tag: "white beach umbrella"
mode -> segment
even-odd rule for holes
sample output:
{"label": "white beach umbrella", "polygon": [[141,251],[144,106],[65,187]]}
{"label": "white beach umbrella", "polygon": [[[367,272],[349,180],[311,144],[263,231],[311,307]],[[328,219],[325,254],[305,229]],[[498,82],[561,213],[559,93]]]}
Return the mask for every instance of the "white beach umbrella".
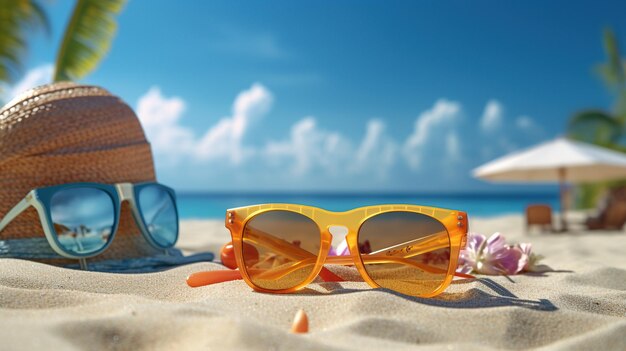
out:
{"label": "white beach umbrella", "polygon": [[557,139],[527,149],[507,155],[487,163],[473,170],[473,176],[483,179],[493,181],[528,183],[529,182],[559,182],[561,191],[561,218],[563,230],[567,228],[564,214],[566,210],[565,201],[565,182],[578,183],[602,181],[622,178],[626,178],[626,154],[593,145],[564,138]]}

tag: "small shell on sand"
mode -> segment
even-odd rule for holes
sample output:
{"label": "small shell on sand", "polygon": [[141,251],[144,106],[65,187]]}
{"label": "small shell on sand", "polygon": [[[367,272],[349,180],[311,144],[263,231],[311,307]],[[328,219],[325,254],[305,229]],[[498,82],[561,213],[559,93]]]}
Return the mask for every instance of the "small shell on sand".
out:
{"label": "small shell on sand", "polygon": [[300,309],[296,314],[293,321],[291,331],[293,333],[307,333],[309,328],[308,323],[308,318],[306,314],[303,309]]}

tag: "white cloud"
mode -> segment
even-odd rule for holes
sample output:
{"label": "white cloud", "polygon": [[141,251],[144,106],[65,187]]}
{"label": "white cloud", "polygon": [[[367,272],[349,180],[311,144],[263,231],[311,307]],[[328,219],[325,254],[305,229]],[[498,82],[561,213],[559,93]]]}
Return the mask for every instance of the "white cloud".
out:
{"label": "white cloud", "polygon": [[306,117],[293,124],[287,140],[271,140],[262,146],[245,144],[245,135],[253,122],[268,113],[273,102],[272,93],[259,83],[255,83],[236,97],[232,107],[232,115],[221,119],[200,137],[191,129],[181,124],[186,107],[185,101],[179,97],[165,97],[158,87],[153,87],[138,100],[137,112],[156,155],[171,160],[181,161],[188,160],[199,162],[227,159],[231,165],[238,166],[247,161],[251,155],[259,155],[267,162],[262,167],[266,173],[286,169],[293,175],[303,175],[314,172],[330,175],[347,173],[354,174],[376,174],[382,179],[394,165],[400,150],[404,151],[409,168],[418,169],[433,130],[446,138],[436,138],[442,143],[450,160],[457,160],[460,156],[459,138],[453,130],[441,132],[440,127],[449,128],[451,124],[460,118],[461,104],[443,99],[438,100],[431,109],[423,112],[415,121],[415,129],[400,149],[399,144],[386,134],[386,124],[378,118],[368,121],[363,139],[354,143],[337,132],[321,129],[314,117]]}
{"label": "white cloud", "polygon": [[166,98],[162,94],[159,88],[155,86],[150,88],[148,92],[140,97],[137,106],[137,114],[144,128],[145,132],[155,154],[164,154],[172,156],[188,153],[194,148],[194,137],[193,132],[189,129],[184,127],[179,124],[182,114],[185,110],[185,103],[181,98],[177,97]]}
{"label": "white cloud", "polygon": [[[271,141],[267,144],[264,152],[266,156],[272,164],[290,168],[291,173],[295,175],[302,175],[309,172],[316,167],[319,167],[330,173],[335,173],[345,168],[345,161],[349,155],[350,145],[339,133],[322,130],[317,127],[317,123],[315,117],[306,117],[293,125],[290,132],[290,138],[285,141]],[[285,163],[292,164],[286,166]]]}
{"label": "white cloud", "polygon": [[325,130],[318,127],[317,121],[314,117],[310,116],[302,119],[294,124],[291,129],[289,139],[281,141],[271,141],[265,146],[264,153],[268,164],[275,169],[286,170],[291,174],[297,176],[313,173],[317,174],[321,171],[323,175],[362,174],[375,175],[383,179],[395,162],[397,151],[397,144],[385,134],[385,126],[383,122],[377,119],[368,121],[363,139],[358,143],[358,147],[350,140],[338,132]]}
{"label": "white cloud", "polygon": [[137,112],[144,127],[151,128],[161,126],[170,126],[176,124],[179,120],[186,107],[184,101],[178,97],[166,98],[163,96],[159,87],[154,86],[149,89],[149,91],[140,98],[138,102]]}
{"label": "white cloud", "polygon": [[54,69],[53,65],[48,63],[34,68],[28,71],[21,80],[11,87],[6,90],[5,96],[5,100],[9,100],[14,98],[19,94],[25,91],[34,87],[46,84],[51,82]]}
{"label": "white cloud", "polygon": [[367,170],[376,172],[379,176],[384,177],[394,163],[396,157],[397,145],[389,138],[385,134],[386,127],[383,121],[376,119],[371,119],[367,124],[365,135],[360,145],[357,149],[354,157],[352,171],[357,172]]}
{"label": "white cloud", "polygon": [[500,102],[494,99],[488,101],[485,107],[480,123],[482,131],[490,133],[494,132],[500,128],[503,122],[503,108]]}
{"label": "white cloud", "polygon": [[173,159],[179,159],[184,155],[199,160],[209,160],[219,158],[228,158],[232,164],[239,164],[243,159],[246,153],[242,145],[243,136],[253,120],[262,116],[269,110],[273,99],[271,93],[261,84],[255,83],[247,90],[241,92],[234,101],[232,109],[232,116],[223,118],[206,132],[199,140],[190,128],[185,127],[180,124],[182,116],[185,110],[185,102],[179,97],[165,98],[158,87],[153,87],[138,100],[137,113],[155,153],[164,155]]}
{"label": "white cloud", "polygon": [[198,144],[197,153],[198,158],[208,160],[223,157],[229,157],[232,163],[237,164],[241,163],[247,153],[242,144],[243,137],[246,131],[254,120],[263,116],[269,111],[273,101],[273,96],[263,85],[256,83],[247,90],[240,93],[237,97],[232,108],[233,116],[222,118],[214,127],[207,131]]}
{"label": "white cloud", "polygon": [[409,137],[405,143],[403,149],[404,155],[410,168],[415,170],[420,168],[425,145],[427,144],[431,133],[434,128],[454,122],[460,119],[461,107],[459,103],[443,99],[439,99],[432,108],[421,113],[414,123],[414,131]]}
{"label": "white cloud", "polygon": [[[432,171],[457,174],[472,162],[461,161],[487,157],[517,148],[517,141],[504,134],[482,138],[481,142],[464,144],[466,136],[479,134],[484,126],[473,123],[461,134],[463,111],[460,103],[444,99],[437,100],[432,107],[424,111],[415,119],[413,132],[404,140],[394,139],[388,134],[385,121],[381,119],[371,119],[366,123],[364,135],[351,138],[339,131],[321,128],[316,117],[309,116],[296,121],[286,136],[256,144],[247,139],[251,126],[269,112],[274,99],[272,93],[261,84],[257,83],[238,94],[233,103],[231,115],[219,120],[202,131],[195,131],[182,124],[186,105],[185,101],[178,97],[164,97],[158,87],[153,87],[138,100],[137,111],[159,163],[168,159],[180,162],[194,161],[194,166],[219,165],[226,175],[231,175],[243,184],[258,182],[264,186],[270,185],[279,186],[288,180],[297,183],[303,181],[321,184],[328,181],[353,182],[364,184],[375,184],[390,177],[391,169],[401,172],[411,171],[415,174],[425,169]],[[501,122],[502,108],[499,102],[492,100],[487,103],[482,120],[491,120],[490,126]],[[515,120],[518,128],[529,128],[537,125],[528,116],[521,116]],[[267,121],[265,128],[271,128],[272,121]],[[223,166],[230,165],[230,169]]]}

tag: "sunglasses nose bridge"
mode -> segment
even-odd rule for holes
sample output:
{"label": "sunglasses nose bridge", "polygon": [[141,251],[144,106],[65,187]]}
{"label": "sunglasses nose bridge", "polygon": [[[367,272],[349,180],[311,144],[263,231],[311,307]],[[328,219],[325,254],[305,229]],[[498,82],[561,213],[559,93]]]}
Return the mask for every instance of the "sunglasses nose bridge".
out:
{"label": "sunglasses nose bridge", "polygon": [[[337,240],[345,239],[349,232],[349,230],[346,226],[342,225],[333,224],[329,224],[326,228],[326,233],[327,231],[330,235],[331,237],[331,241],[328,245],[332,246],[332,237],[337,238]],[[337,245],[337,243],[334,244]]]}
{"label": "sunglasses nose bridge", "polygon": [[133,196],[133,187],[131,183],[121,183],[115,185],[116,188],[120,198],[120,201],[130,200]]}
{"label": "sunglasses nose bridge", "polygon": [[327,226],[327,232],[328,232],[333,236],[345,238],[348,234],[349,232],[349,228],[343,225],[336,225],[335,224]]}

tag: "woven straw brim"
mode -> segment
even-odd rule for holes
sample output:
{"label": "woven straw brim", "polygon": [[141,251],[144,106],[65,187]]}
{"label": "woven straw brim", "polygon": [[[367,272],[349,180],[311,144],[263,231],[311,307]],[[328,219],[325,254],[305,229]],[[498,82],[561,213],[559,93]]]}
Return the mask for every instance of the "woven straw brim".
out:
{"label": "woven straw brim", "polygon": [[[66,183],[83,182],[93,182],[110,184],[124,182],[136,183],[155,180],[151,150],[138,119],[130,107],[102,88],[90,86],[81,86],[71,83],[56,83],[31,90],[15,99],[0,111],[0,217],[4,215],[32,189]],[[152,255],[158,252],[144,240],[126,205],[122,209],[120,227],[112,244],[103,254],[93,259],[100,260],[139,257]],[[36,210],[30,209],[13,221],[0,235],[4,239],[31,238],[44,236]],[[63,265],[67,260],[59,259],[46,262]]]}

